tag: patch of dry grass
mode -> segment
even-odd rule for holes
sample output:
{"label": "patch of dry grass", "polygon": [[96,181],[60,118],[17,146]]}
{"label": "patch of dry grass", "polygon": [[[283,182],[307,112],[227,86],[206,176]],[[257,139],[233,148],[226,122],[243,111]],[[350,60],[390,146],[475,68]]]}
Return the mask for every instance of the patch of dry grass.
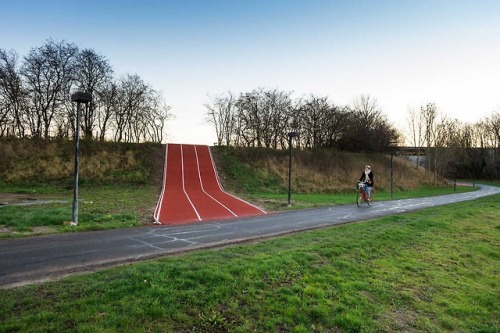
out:
{"label": "patch of dry grass", "polygon": [[[391,171],[390,155],[341,152],[329,150],[297,150],[292,151],[292,188],[299,193],[341,193],[352,192],[353,187],[363,171],[366,164],[371,166],[375,176],[376,189],[380,191],[390,191]],[[288,186],[288,172],[289,152],[260,148],[213,147],[214,155],[224,184],[228,189],[238,191],[237,185],[232,184],[236,175],[242,174],[242,179],[236,182],[240,184],[246,182],[244,189],[248,192],[264,192],[269,191],[268,184],[275,183],[275,192],[285,191]],[[393,174],[395,182],[395,191],[400,191],[414,189],[424,185],[443,185],[434,183],[433,177],[421,169],[417,170],[415,166],[410,161],[403,157],[393,157]]]}
{"label": "patch of dry grass", "polygon": [[[80,179],[84,181],[95,181],[99,183],[105,182],[148,183],[155,181],[162,172],[164,149],[162,145],[148,144],[132,144],[88,141],[82,140],[80,148],[80,161],[79,165]],[[0,142],[0,169],[0,180],[8,184],[25,183],[63,182],[71,180],[74,173],[74,147],[72,141],[64,140],[37,140],[3,139]]]}

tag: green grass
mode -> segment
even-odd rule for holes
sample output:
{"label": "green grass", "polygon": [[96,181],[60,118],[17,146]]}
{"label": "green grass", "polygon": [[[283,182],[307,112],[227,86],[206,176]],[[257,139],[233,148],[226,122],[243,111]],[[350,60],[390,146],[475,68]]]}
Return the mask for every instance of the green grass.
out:
{"label": "green grass", "polygon": [[[297,234],[245,245],[195,252],[64,279],[60,281],[0,291],[0,332],[337,332],[498,332],[500,328],[498,303],[499,293],[497,278],[499,270],[500,195],[474,201],[430,209],[419,212]],[[51,233],[129,227],[150,223],[160,190],[160,184],[164,150],[159,146],[95,147],[88,145],[86,170],[82,170],[79,225],[73,228],[63,224],[71,219],[72,191],[54,185],[71,183],[70,176],[62,179],[51,163],[46,163],[44,173],[34,172],[40,159],[33,159],[33,168],[14,162],[2,170],[8,175],[39,187],[0,180],[0,193],[15,193],[38,199],[54,199],[67,201],[47,205],[0,207],[0,238],[31,236],[41,232]],[[343,179],[355,179],[360,160],[368,159],[378,172],[380,188],[374,200],[389,200],[387,168],[387,157],[335,154],[331,160],[322,152],[305,152],[303,157],[294,152],[297,159],[294,170],[297,180],[293,188],[306,194],[292,192],[292,209],[354,203],[354,189],[349,193],[349,185],[331,187]],[[213,154],[224,167],[220,174],[228,189],[269,210],[287,210],[286,176],[287,153],[258,149],[240,152],[221,148]],[[417,186],[431,183],[421,178],[422,174],[406,168],[403,163],[394,169],[400,184],[394,194],[394,199],[455,193],[452,187]],[[40,151],[58,157],[60,150],[49,147],[38,149],[36,145],[25,152]],[[467,187],[458,187],[457,192],[473,190]],[[24,154],[19,154],[19,161],[25,161]],[[13,149],[11,153],[25,150]]]}
{"label": "green grass", "polygon": [[[72,220],[72,205],[73,191],[51,185],[39,186],[4,186],[0,189],[0,193],[12,193],[21,194],[33,199],[42,199],[56,200],[63,202],[40,205],[16,206],[8,206],[0,207],[0,227],[9,231],[0,233],[0,238],[31,236],[43,233],[55,233],[133,227],[152,223],[152,217],[160,190],[159,186],[147,185],[125,185],[79,186],[79,225],[75,227],[67,226],[68,222]],[[316,207],[335,204],[353,204],[355,197],[355,189],[352,193],[332,194],[292,194],[292,209],[298,209]],[[282,210],[287,209],[287,193],[278,194],[262,193],[253,193],[246,196],[248,200],[270,211]],[[453,187],[435,187],[425,186],[413,191],[399,192],[394,194],[394,199],[445,194],[474,190],[472,187],[457,187],[457,192],[453,191]],[[374,200],[390,200],[390,193],[377,191]]]}
{"label": "green grass", "polygon": [[0,332],[9,332],[285,332],[499,332],[499,288],[498,279],[500,251],[498,244],[500,237],[500,195],[473,201],[433,208],[402,215],[396,215],[365,222],[322,229],[245,245],[202,251],[145,262],[39,285],[0,291]]}
{"label": "green grass", "polygon": [[0,207],[0,227],[7,228],[10,232],[0,234],[2,238],[12,237],[31,236],[40,231],[35,227],[47,227],[40,232],[47,233],[82,231],[119,228],[137,226],[152,222],[152,216],[160,190],[159,186],[145,185],[114,185],[110,186],[89,187],[85,186],[79,188],[79,223],[77,227],[71,227],[67,225],[72,219],[72,205],[73,195],[72,190],[56,189],[48,187],[23,187],[5,188],[0,192],[7,193],[26,193],[28,197],[36,199],[54,199],[64,202],[39,205],[15,206],[8,206]]}

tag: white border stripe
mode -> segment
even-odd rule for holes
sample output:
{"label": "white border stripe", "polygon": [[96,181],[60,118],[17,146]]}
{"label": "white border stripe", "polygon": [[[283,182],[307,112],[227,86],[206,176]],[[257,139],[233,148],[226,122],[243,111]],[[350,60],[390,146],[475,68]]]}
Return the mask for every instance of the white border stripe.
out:
{"label": "white border stripe", "polygon": [[198,176],[202,191],[208,196],[216,202],[223,207],[228,211],[234,216],[236,217],[239,216],[232,211],[230,209],[215,198],[205,191],[203,184],[203,181],[202,181],[200,168],[198,155],[197,151],[197,147],[200,147],[196,145],[194,146],[197,164],[198,174]]}
{"label": "white border stripe", "polygon": [[220,191],[244,203],[254,207],[255,208],[265,214],[267,214],[268,213],[257,206],[250,203],[227,192],[223,189],[219,180],[219,176],[216,169],[214,160],[212,155],[211,150],[209,146],[207,146],[209,152],[213,170],[219,187]]}
{"label": "white border stripe", "polygon": [[165,147],[165,157],[163,173],[163,182],[162,189],[155,211],[154,216],[155,224],[161,224],[160,219],[160,214],[161,210],[160,209],[163,204],[164,195],[166,182],[166,169],[167,165],[168,149],[168,144],[166,144]]}

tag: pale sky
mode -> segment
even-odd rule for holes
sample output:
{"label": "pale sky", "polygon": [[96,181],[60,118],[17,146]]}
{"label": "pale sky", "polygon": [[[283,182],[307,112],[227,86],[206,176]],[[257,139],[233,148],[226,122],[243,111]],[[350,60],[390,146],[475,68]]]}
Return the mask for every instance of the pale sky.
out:
{"label": "pale sky", "polygon": [[167,123],[167,142],[180,143],[213,144],[216,140],[212,127],[205,120],[207,97],[233,92],[237,94],[247,92],[260,87],[293,92],[292,97],[297,98],[313,94],[320,97],[327,96],[336,105],[349,104],[362,93],[377,98],[382,111],[399,130],[405,125],[409,107],[418,108],[428,102],[434,102],[442,114],[472,123],[500,109],[500,1],[473,0],[362,0],[358,1],[312,0],[134,0],[0,0],[0,49],[14,50],[23,58],[31,48],[42,46],[50,38],[75,44],[81,48],[91,48],[108,59],[118,77],[126,73],[137,74],[146,82],[162,92],[176,119]]}

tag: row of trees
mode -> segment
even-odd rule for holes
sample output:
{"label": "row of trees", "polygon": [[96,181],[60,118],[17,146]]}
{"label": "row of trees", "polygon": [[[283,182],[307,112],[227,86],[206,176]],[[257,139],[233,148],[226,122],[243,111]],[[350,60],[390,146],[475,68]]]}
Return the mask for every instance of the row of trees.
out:
{"label": "row of trees", "polygon": [[136,75],[128,74],[115,79],[113,70],[108,60],[91,49],[81,49],[70,43],[50,40],[40,47],[32,48],[27,56],[20,59],[16,52],[0,49],[0,137],[8,136],[46,138],[58,137],[67,138],[74,135],[75,121],[75,105],[70,102],[71,92],[84,91],[93,95],[93,100],[83,108],[81,126],[84,137],[103,140],[108,139],[130,142],[148,141],[159,142],[163,141],[165,121],[171,117],[170,108],[165,102],[162,95]]}
{"label": "row of trees", "polygon": [[231,92],[212,98],[205,106],[207,110],[207,119],[214,127],[217,138],[217,144],[231,145],[249,147],[265,147],[277,149],[282,149],[288,147],[288,133],[292,131],[301,133],[297,140],[297,145],[304,148],[335,148],[345,150],[375,152],[386,151],[397,144],[401,138],[398,132],[388,121],[386,116],[381,112],[376,99],[363,95],[358,98],[351,106],[339,106],[332,103],[325,97],[312,96],[293,100],[290,93],[274,89],[259,88],[245,94],[235,94]]}
{"label": "row of trees", "polygon": [[464,123],[441,114],[436,104],[429,103],[417,109],[412,108],[408,109],[407,126],[402,130],[398,130],[388,122],[387,118],[382,112],[375,98],[363,94],[355,99],[351,105],[341,106],[331,103],[327,97],[310,96],[305,98],[292,99],[291,93],[273,89],[258,88],[248,93],[237,94],[230,92],[212,98],[205,104],[207,119],[214,127],[217,138],[217,144],[251,147],[265,147],[277,149],[288,148],[288,132],[300,132],[295,145],[304,148],[326,148],[350,151],[381,152],[395,152],[396,146],[407,145],[425,150],[427,168],[438,178],[449,176],[499,178],[500,174],[500,115],[498,111],[474,124]]}
{"label": "row of trees", "polygon": [[[409,109],[407,128],[399,132],[382,112],[375,98],[363,94],[348,105],[334,105],[328,97],[312,95],[296,99],[292,98],[292,93],[273,89],[258,88],[249,92],[236,94],[231,92],[214,97],[205,105],[209,122],[214,126],[218,144],[283,149],[288,147],[288,132],[300,132],[295,145],[304,148],[328,148],[352,151],[381,152],[392,151],[395,146],[404,144],[427,149],[427,165],[438,176],[446,175],[451,169],[473,177],[500,175],[500,113],[496,112],[475,124],[463,123],[440,114],[436,105],[431,102],[416,109]],[[173,116],[161,94],[136,75],[129,74],[116,78],[108,60],[91,49],[81,49],[70,43],[50,40],[40,47],[32,48],[27,56],[20,58],[15,51],[0,50],[0,137],[70,138],[74,135],[75,121],[75,104],[70,102],[71,93],[79,90],[91,93],[94,101],[85,105],[82,113],[81,131],[86,138],[131,142],[163,142],[165,122]]]}
{"label": "row of trees", "polygon": [[436,104],[429,103],[417,109],[412,108],[408,109],[408,117],[406,133],[406,139],[409,144],[415,147],[425,148],[427,166],[437,177],[456,176],[463,178],[500,178],[500,112],[495,112],[474,124],[465,123],[448,117],[440,113]]}

